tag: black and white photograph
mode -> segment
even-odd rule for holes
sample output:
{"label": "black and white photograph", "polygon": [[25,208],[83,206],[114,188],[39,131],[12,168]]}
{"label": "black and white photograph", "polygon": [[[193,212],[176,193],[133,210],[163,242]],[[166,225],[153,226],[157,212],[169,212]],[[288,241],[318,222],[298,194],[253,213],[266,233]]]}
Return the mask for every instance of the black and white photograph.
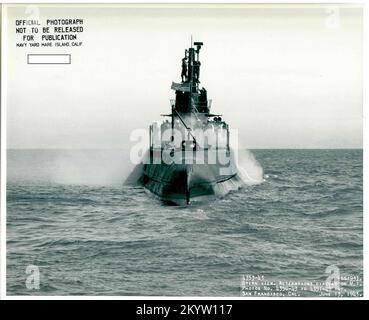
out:
{"label": "black and white photograph", "polygon": [[[58,3],[2,3],[1,54],[1,233],[2,295],[8,299],[35,299],[49,297],[185,298],[292,299],[362,299],[364,295],[363,153],[364,107],[364,4],[344,3],[234,3]],[[136,314],[154,314],[155,310],[140,308]],[[164,308],[163,318],[175,311]]]}

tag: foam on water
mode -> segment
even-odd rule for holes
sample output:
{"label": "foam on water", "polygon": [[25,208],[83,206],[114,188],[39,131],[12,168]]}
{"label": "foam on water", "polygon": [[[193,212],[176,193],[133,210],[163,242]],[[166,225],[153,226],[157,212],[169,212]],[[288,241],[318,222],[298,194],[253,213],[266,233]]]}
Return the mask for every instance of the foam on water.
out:
{"label": "foam on water", "polygon": [[260,164],[255,158],[254,154],[249,150],[242,149],[238,151],[238,168],[239,174],[244,183],[248,185],[257,184],[264,182],[263,173],[263,169]]}
{"label": "foam on water", "polygon": [[121,185],[131,172],[134,166],[129,159],[129,154],[128,150],[114,150],[110,149],[102,150],[80,150],[66,149],[64,150],[8,150],[7,176],[10,181],[41,182],[45,182],[69,185],[91,185],[100,186]]}

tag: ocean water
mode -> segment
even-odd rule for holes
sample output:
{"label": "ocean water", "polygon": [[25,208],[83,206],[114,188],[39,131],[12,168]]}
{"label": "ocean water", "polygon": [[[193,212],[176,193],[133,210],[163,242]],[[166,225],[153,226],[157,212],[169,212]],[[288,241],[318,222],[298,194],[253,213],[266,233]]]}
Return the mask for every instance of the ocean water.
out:
{"label": "ocean water", "polygon": [[[240,296],[242,289],[242,279],[262,276],[271,281],[326,281],[328,268],[337,268],[341,275],[363,279],[363,211],[362,150],[255,150],[244,159],[244,170],[262,173],[262,182],[246,184],[244,188],[214,202],[196,204],[186,207],[170,206],[156,199],[139,186],[125,186],[122,182],[132,169],[125,151],[119,150],[9,150],[7,159],[7,295],[99,295]],[[28,288],[26,282],[29,276],[26,272],[28,266],[37,266],[40,277],[39,288]],[[319,291],[299,289],[295,293],[302,296],[319,295]],[[350,289],[362,294],[362,284],[351,285]]]}

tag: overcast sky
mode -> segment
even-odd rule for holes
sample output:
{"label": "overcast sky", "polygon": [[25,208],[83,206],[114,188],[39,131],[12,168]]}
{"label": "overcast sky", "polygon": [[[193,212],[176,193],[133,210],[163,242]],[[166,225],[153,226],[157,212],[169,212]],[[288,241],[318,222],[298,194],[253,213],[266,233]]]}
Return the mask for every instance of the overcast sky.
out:
{"label": "overcast sky", "polygon": [[[205,42],[200,55],[202,65],[200,83],[207,89],[209,98],[213,100],[212,111],[221,114],[232,128],[238,128],[241,145],[248,148],[340,147],[362,147],[362,9],[352,7],[331,7],[299,5],[290,6],[245,6],[231,9],[198,7],[144,8],[82,6],[64,7],[39,7],[41,21],[51,18],[84,18],[84,32],[81,36],[83,47],[39,49],[16,48],[15,19],[27,18],[25,7],[11,7],[8,11],[8,72],[5,90],[7,94],[7,134],[8,148],[121,148],[129,145],[129,133],[136,128],[145,128],[170,110],[169,100],[175,96],[170,89],[171,81],[180,81],[180,64],[185,48],[189,46],[191,34],[195,41]],[[71,53],[72,65],[26,65],[26,53]]]}

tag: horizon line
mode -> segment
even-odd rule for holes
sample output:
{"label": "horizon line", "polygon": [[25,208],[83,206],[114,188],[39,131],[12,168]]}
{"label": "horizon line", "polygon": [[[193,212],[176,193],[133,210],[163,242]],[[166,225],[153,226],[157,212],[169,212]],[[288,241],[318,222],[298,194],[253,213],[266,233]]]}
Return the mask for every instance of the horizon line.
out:
{"label": "horizon line", "polygon": [[[309,150],[363,150],[363,147],[270,147],[265,146],[261,147],[242,147],[238,149],[240,150],[244,149],[253,150]],[[21,148],[17,147],[13,148],[7,148],[4,150],[119,150],[130,149],[130,147],[79,147],[81,148],[75,147],[47,147],[49,148],[41,147]]]}

